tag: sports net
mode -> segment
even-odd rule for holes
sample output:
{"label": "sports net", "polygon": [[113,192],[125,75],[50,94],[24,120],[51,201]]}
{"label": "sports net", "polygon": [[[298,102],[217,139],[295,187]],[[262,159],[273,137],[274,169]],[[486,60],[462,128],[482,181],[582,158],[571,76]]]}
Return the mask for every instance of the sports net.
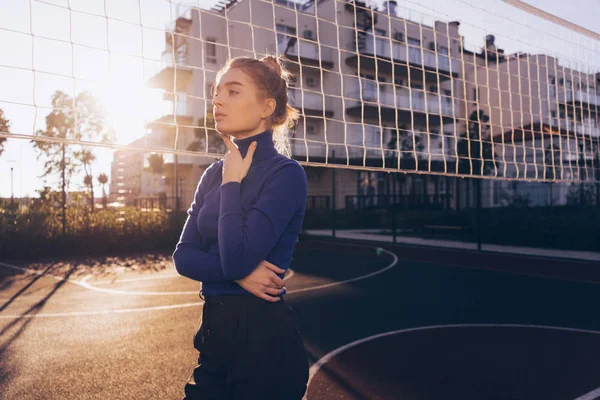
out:
{"label": "sports net", "polygon": [[0,21],[0,38],[5,47],[0,63],[0,106],[7,124],[0,124],[0,138],[31,140],[47,159],[59,163],[67,153],[72,163],[67,175],[86,175],[98,159],[110,166],[111,193],[124,202],[159,193],[175,193],[176,197],[191,198],[202,171],[195,167],[210,164],[226,150],[213,127],[211,91],[217,71],[230,57],[280,54],[295,77],[288,92],[289,102],[300,111],[301,118],[290,134],[291,156],[305,166],[543,182],[600,182],[600,62],[598,34],[532,7],[520,7],[517,0],[472,2],[466,0],[379,2],[324,0],[299,3],[288,0],[248,0],[223,2],[148,0],[31,0],[5,3]]}

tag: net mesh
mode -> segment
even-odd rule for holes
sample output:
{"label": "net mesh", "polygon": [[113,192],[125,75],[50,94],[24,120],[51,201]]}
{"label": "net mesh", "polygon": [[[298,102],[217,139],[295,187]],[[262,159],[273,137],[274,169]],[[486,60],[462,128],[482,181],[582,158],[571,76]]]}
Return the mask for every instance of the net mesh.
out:
{"label": "net mesh", "polygon": [[597,33],[515,0],[474,2],[459,0],[444,2],[367,2],[328,0],[303,2],[250,0],[220,2],[128,1],[32,0],[7,6],[0,23],[0,38],[18,51],[5,51],[0,59],[0,109],[12,125],[0,124],[0,137],[30,140],[41,148],[71,151],[74,158],[90,163],[103,151],[111,157],[111,191],[122,199],[167,187],[179,194],[193,193],[202,170],[193,167],[210,164],[226,151],[213,126],[211,91],[218,70],[231,57],[279,54],[294,77],[288,92],[289,103],[299,110],[301,118],[290,134],[291,156],[304,165],[347,169],[546,182],[600,182],[600,61]]}

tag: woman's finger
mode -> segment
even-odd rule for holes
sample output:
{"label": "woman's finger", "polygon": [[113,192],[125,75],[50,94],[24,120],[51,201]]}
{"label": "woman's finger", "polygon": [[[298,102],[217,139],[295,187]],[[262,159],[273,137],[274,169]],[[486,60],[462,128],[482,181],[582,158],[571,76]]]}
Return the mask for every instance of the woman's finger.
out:
{"label": "woman's finger", "polygon": [[267,288],[265,291],[265,293],[271,294],[276,296],[280,294],[284,291],[285,288],[283,286],[281,289],[277,288]]}
{"label": "woman's finger", "polygon": [[275,265],[271,263],[266,260],[263,260],[262,263],[266,267],[271,270],[277,273],[285,273],[285,270],[280,268]]}
{"label": "woman's finger", "polygon": [[278,286],[283,286],[285,282],[283,282],[285,281],[277,276],[278,275],[272,274],[271,278],[271,282],[277,285]]}
{"label": "woman's finger", "polygon": [[272,302],[276,302],[280,300],[280,298],[279,297],[275,297],[268,295],[264,294],[259,297],[263,298],[265,300]]}

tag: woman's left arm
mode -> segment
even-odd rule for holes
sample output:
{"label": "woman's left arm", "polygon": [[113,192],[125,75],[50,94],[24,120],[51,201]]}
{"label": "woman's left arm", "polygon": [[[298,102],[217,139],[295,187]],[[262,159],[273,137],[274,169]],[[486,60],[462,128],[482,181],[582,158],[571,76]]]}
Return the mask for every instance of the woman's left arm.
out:
{"label": "woman's left arm", "polygon": [[250,274],[262,260],[265,260],[280,238],[289,223],[305,200],[307,195],[307,180],[305,172],[301,165],[293,160],[275,172],[265,183],[256,201],[248,212],[246,217],[242,214],[240,197],[241,181],[230,181],[222,184],[221,189],[220,214],[218,224],[218,239],[220,251],[221,264],[224,275],[230,279],[239,280]]}

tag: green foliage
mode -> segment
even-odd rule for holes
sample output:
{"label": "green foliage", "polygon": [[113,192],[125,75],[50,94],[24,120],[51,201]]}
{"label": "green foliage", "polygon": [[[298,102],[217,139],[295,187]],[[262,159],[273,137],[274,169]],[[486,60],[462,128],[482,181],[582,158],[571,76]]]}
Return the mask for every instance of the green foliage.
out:
{"label": "green foliage", "polygon": [[[7,119],[5,119],[3,110],[1,108],[0,111],[0,132],[5,133],[9,133],[10,123]],[[0,137],[0,155],[2,155],[4,148],[4,142],[6,141],[6,137]]]}
{"label": "green foliage", "polygon": [[62,234],[62,212],[59,206],[61,196],[60,192],[52,192],[47,187],[39,191],[40,197],[33,200],[29,207],[20,211],[10,208],[9,201],[0,202],[0,253],[7,258],[33,258],[43,256],[60,256],[64,254],[104,254],[113,252],[161,249],[174,249],[187,215],[183,213],[177,216],[164,210],[154,211],[143,211],[135,207],[97,209],[93,214],[86,205],[88,194],[71,194],[73,203],[66,209],[66,217],[69,230],[67,235]]}

